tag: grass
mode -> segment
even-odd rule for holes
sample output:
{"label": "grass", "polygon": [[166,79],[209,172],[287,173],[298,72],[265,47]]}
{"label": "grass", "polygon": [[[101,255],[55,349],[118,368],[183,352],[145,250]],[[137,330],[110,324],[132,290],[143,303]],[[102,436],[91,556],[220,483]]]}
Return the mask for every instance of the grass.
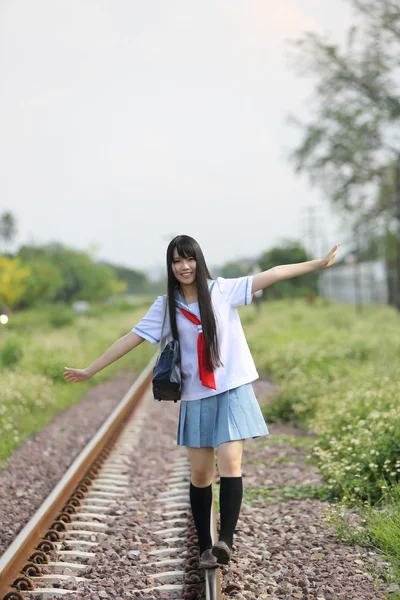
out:
{"label": "grass", "polygon": [[356,316],[352,307],[331,304],[327,307],[321,304],[310,306],[305,303],[283,301],[264,304],[261,319],[246,326],[246,335],[258,368],[279,383],[276,399],[263,407],[266,422],[282,421],[295,424],[312,434],[306,441],[290,440],[292,444],[309,444],[309,458],[317,465],[336,496],[343,497],[348,489],[361,500],[378,501],[382,494],[382,485],[392,486],[400,481],[400,319],[395,311],[387,307],[368,307],[361,316]]}
{"label": "grass", "polygon": [[[63,377],[64,366],[83,368],[87,366],[108,348],[117,338],[129,331],[145,312],[143,308],[132,307],[131,311],[100,310],[98,315],[74,316],[73,324],[55,328],[50,324],[55,314],[50,311],[47,317],[43,309],[18,314],[9,321],[17,326],[13,329],[2,327],[0,331],[0,357],[2,348],[9,349],[11,340],[20,346],[22,351],[21,356],[16,363],[0,368],[1,385],[0,390],[0,460],[2,464],[17,446],[47,425],[57,413],[78,402],[90,387],[98,384],[112,377],[121,369],[132,370],[132,382],[136,373],[143,369],[155,351],[155,347],[149,344],[143,344],[120,360],[99,373],[89,381],[78,385],[65,383]],[[8,349],[6,356],[11,355]]]}
{"label": "grass", "polygon": [[[290,444],[294,448],[309,450],[312,446],[314,442],[314,437],[308,437],[289,435],[281,435],[273,434],[270,439],[271,439],[271,443],[282,446],[286,444]],[[253,443],[260,444],[262,447],[265,443],[265,440],[263,438]]]}
{"label": "grass", "polygon": [[330,493],[328,487],[323,485],[317,486],[310,484],[298,484],[291,486],[283,486],[275,488],[267,488],[246,486],[244,489],[244,500],[247,504],[251,505],[255,502],[273,503],[291,500],[300,500],[314,498],[321,500],[328,500]]}
{"label": "grass", "polygon": [[[280,456],[282,457],[278,457],[268,458],[268,464],[278,463],[283,462],[288,462],[290,463],[295,462],[299,462],[303,460],[301,457],[295,456]],[[264,464],[265,461],[260,459],[253,459],[249,458],[251,459],[247,459],[246,464]]]}
{"label": "grass", "polygon": [[[330,521],[345,542],[369,544],[384,553],[390,562],[388,581],[400,581],[399,548],[400,533],[399,502],[396,495],[400,482],[400,323],[398,312],[389,307],[366,307],[361,315],[356,315],[353,307],[331,303],[328,307],[321,302],[310,305],[301,300],[285,300],[264,303],[260,318],[252,307],[242,307],[241,316],[247,338],[259,372],[279,383],[276,398],[264,407],[266,422],[282,421],[295,424],[303,429],[304,436],[274,436],[274,443],[289,443],[307,451],[307,459],[318,467],[324,479],[324,486],[286,486],[273,490],[248,490],[246,500],[283,501],[292,498],[319,497],[337,499]],[[119,337],[129,331],[145,312],[148,305],[128,307],[96,307],[86,316],[73,315],[64,308],[44,308],[13,315],[8,326],[0,328],[0,459],[6,459],[15,447],[47,424],[58,412],[79,401],[88,388],[111,377],[122,368],[140,372],[156,350],[149,343],[143,345],[80,386],[65,383],[62,378],[63,366],[86,367]],[[360,523],[356,527],[346,520],[348,515],[359,511]]]}
{"label": "grass", "polygon": [[322,518],[332,526],[337,536],[344,544],[357,545],[377,551],[385,558],[377,564],[367,564],[363,565],[376,579],[376,583],[380,579],[386,581],[390,600],[400,600],[400,487],[395,487],[388,490],[379,503],[372,506],[366,501],[362,503],[352,497],[353,507],[350,511],[346,502],[340,501],[336,504],[328,504]]}
{"label": "grass", "polygon": [[[400,321],[398,313],[390,307],[366,307],[361,315],[356,315],[353,307],[331,303],[327,307],[320,302],[312,306],[300,301],[281,301],[264,304],[261,319],[248,319],[245,330],[258,370],[279,384],[276,397],[263,408],[267,423],[281,421],[297,425],[312,436],[270,440],[277,444],[287,442],[307,450],[306,461],[317,465],[324,479],[323,489],[334,503],[327,503],[326,520],[334,527],[339,538],[345,543],[375,548],[386,557],[387,567],[383,572],[375,573],[376,579],[385,578],[391,591],[390,599],[400,598],[396,588],[400,583]],[[259,489],[247,491],[250,501],[265,499],[266,504],[279,492],[281,501],[292,494],[312,494],[314,490],[290,489],[285,492]],[[355,514],[359,519],[354,523]]]}

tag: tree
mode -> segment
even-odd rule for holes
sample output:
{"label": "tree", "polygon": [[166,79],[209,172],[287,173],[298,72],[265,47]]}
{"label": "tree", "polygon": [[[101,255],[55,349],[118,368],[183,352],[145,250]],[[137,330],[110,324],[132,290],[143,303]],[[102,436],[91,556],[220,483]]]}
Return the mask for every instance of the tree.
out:
{"label": "tree", "polygon": [[400,91],[398,81],[398,74],[400,50],[400,6],[397,0],[350,0],[358,12],[361,21],[348,32],[346,47],[342,50],[315,34],[309,34],[295,44],[303,66],[302,74],[311,74],[317,77],[315,92],[316,106],[310,123],[295,121],[303,130],[303,139],[292,155],[296,170],[308,172],[312,182],[322,187],[331,202],[353,216],[355,228],[374,219],[377,225],[383,230],[389,222],[395,222],[397,253],[397,305],[400,310]]}
{"label": "tree", "polygon": [[143,272],[128,268],[129,267],[119,266],[104,262],[103,264],[111,267],[114,271],[118,279],[126,283],[126,292],[131,294],[138,293],[143,293],[148,285],[148,281],[147,277]]}
{"label": "tree", "polygon": [[248,275],[249,273],[249,269],[245,267],[241,264],[237,262],[231,262],[225,264],[221,269],[221,276],[225,278],[235,278]]}
{"label": "tree", "polygon": [[16,224],[16,220],[11,212],[4,212],[0,217],[0,240],[3,240],[5,244],[5,247],[9,246],[15,238],[17,231]]}
{"label": "tree", "polygon": [[23,298],[19,302],[17,308],[26,308],[31,306],[38,301],[47,303],[52,302],[63,285],[62,277],[59,269],[49,261],[40,258],[29,261],[30,276],[27,281],[26,288]]}
{"label": "tree", "polygon": [[46,246],[24,246],[20,248],[19,255],[26,264],[48,263],[57,268],[61,279],[61,284],[56,290],[52,300],[59,302],[70,302],[82,299],[90,301],[101,301],[124,290],[126,286],[123,282],[118,282],[112,267],[97,264],[87,253],[71,249],[57,243],[53,243]]}
{"label": "tree", "polygon": [[[282,243],[282,245],[274,247],[263,254],[259,259],[258,263],[262,271],[267,270],[278,265],[305,262],[311,259],[304,248],[299,242],[287,240]],[[316,294],[318,290],[318,274],[315,272],[311,272],[300,277],[294,278],[276,283],[265,291],[265,295],[279,298],[289,296],[289,297],[301,295],[304,296],[311,293]]]}
{"label": "tree", "polygon": [[4,304],[11,308],[15,308],[23,298],[28,286],[29,278],[31,274],[30,270],[22,264],[19,258],[9,258],[5,256],[0,257],[0,304]]}

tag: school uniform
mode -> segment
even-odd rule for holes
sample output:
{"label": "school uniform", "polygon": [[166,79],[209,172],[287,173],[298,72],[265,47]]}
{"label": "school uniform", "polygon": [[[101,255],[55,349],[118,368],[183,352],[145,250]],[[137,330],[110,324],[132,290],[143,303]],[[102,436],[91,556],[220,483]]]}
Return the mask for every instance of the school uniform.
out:
{"label": "school uniform", "polygon": [[[215,389],[204,386],[200,380],[197,349],[197,341],[201,326],[193,323],[181,312],[180,307],[200,319],[199,302],[186,304],[180,292],[176,290],[176,317],[181,351],[182,389],[177,438],[177,444],[191,447],[216,446],[224,442],[268,435],[269,432],[253,390],[252,382],[259,377],[244,334],[237,307],[250,304],[252,300],[251,288],[253,275],[245,277],[226,279],[221,277],[209,281],[209,288],[216,321],[219,347],[222,366],[214,370]],[[163,311],[163,296],[159,296],[139,323],[132,328],[133,332],[154,344],[160,342]],[[168,340],[172,339],[168,311],[164,327],[164,335]]]}

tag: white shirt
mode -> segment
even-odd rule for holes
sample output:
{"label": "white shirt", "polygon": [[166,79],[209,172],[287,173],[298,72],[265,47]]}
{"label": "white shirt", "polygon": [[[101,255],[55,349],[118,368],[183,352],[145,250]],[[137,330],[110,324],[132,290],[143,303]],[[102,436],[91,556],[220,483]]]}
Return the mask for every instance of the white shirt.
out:
{"label": "white shirt", "polygon": [[[221,360],[223,365],[214,371],[216,390],[203,386],[199,377],[197,348],[198,328],[181,313],[179,306],[186,309],[200,319],[200,315],[198,302],[186,305],[182,296],[178,292],[176,301],[177,307],[177,323],[181,352],[181,372],[187,376],[182,378],[182,389],[181,400],[194,400],[212,396],[255,380],[259,377],[244,334],[237,307],[250,304],[252,300],[251,288],[253,275],[232,279],[225,279],[221,277],[209,282],[210,294],[216,320],[218,340]],[[160,342],[163,310],[163,296],[158,296],[156,300],[143,318],[131,331],[154,344]],[[163,333],[168,340],[172,339],[168,310]]]}

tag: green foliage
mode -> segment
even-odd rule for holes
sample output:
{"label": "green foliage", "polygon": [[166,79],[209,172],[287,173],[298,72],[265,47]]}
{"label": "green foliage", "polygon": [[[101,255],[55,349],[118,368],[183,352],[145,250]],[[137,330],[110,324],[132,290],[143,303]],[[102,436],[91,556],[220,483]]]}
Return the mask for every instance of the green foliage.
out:
{"label": "green foliage", "polygon": [[114,269],[109,266],[98,264],[85,252],[74,250],[56,243],[46,246],[36,247],[24,246],[20,248],[19,255],[24,262],[36,265],[36,273],[40,272],[39,265],[51,265],[52,270],[57,269],[57,275],[53,287],[49,289],[45,288],[48,295],[57,302],[69,303],[76,300],[99,301],[104,300],[125,288],[125,284],[120,286],[116,279]]}
{"label": "green foliage", "polygon": [[229,262],[223,266],[220,270],[221,276],[225,278],[235,278],[249,275],[250,271],[248,267],[244,267],[241,263],[235,262]]}
{"label": "green foliage", "polygon": [[[290,279],[275,283],[274,285],[264,290],[264,296],[271,298],[294,297],[303,297],[312,294],[317,294],[318,288],[318,276],[317,272],[312,272],[299,277]],[[299,242],[287,240],[279,246],[274,247],[263,254],[259,260],[259,265],[262,271],[267,270],[279,265],[298,263],[311,260],[305,249]]]}
{"label": "green foliage", "polygon": [[58,306],[56,305],[49,308],[49,318],[51,326],[56,328],[68,326],[73,324],[74,320],[74,314],[70,308],[63,306]]}
{"label": "green foliage", "polygon": [[398,25],[400,18],[400,9],[398,3],[379,0],[350,0],[362,17],[348,31],[346,43],[343,47],[333,45],[318,34],[309,33],[295,43],[297,65],[301,64],[301,75],[314,75],[317,81],[314,91],[314,108],[312,120],[306,124],[293,119],[294,123],[303,131],[303,138],[292,154],[295,170],[307,172],[312,182],[320,186],[330,200],[348,213],[356,221],[370,222],[374,218],[381,216],[392,220],[396,218],[396,196],[395,165],[400,152],[399,138],[400,126],[400,93],[397,74],[400,37]]}
{"label": "green foliage", "polygon": [[52,383],[42,375],[27,373],[20,366],[18,370],[1,373],[2,381],[0,388],[0,459],[5,459],[18,444],[29,434],[40,429],[44,424],[41,418],[42,413],[55,414],[54,409],[57,400]]}
{"label": "green foliage", "polygon": [[370,507],[366,512],[366,520],[368,529],[375,545],[382,549],[385,554],[391,557],[393,569],[398,581],[400,581],[400,487],[390,489],[385,493],[384,502],[380,510],[372,510]]}
{"label": "green foliage", "polygon": [[22,333],[27,333],[35,331],[36,333],[40,330],[42,333],[51,329],[52,326],[50,322],[51,314],[54,309],[52,305],[46,304],[35,304],[34,307],[27,310],[17,310],[13,311],[7,324],[4,330]]}
{"label": "green foliage", "polygon": [[126,283],[126,293],[131,294],[136,294],[145,292],[148,284],[147,276],[143,272],[125,267],[121,266],[113,265],[106,263],[109,267],[112,267],[117,278],[122,281]]}
{"label": "green foliage", "polygon": [[[102,310],[98,316],[74,315],[73,326],[54,327],[50,322],[52,309],[44,307],[13,314],[9,324],[15,322],[16,328],[12,331],[4,327],[0,332],[3,337],[0,348],[0,367],[4,353],[8,362],[16,354],[19,360],[14,369],[2,369],[1,374],[0,397],[0,460],[6,458],[16,446],[45,426],[58,412],[77,402],[90,387],[108,379],[122,369],[129,369],[132,373],[132,383],[135,374],[144,368],[155,352],[155,348],[150,344],[146,343],[102,371],[87,382],[77,385],[67,384],[63,378],[64,366],[72,366],[84,368],[99,356],[120,336],[130,331],[134,324],[138,322],[150,303],[145,307],[122,312]],[[23,356],[17,349],[24,349]]]}
{"label": "green foliage", "polygon": [[62,383],[63,381],[64,362],[69,353],[63,352],[57,348],[45,348],[41,351],[34,354],[34,367],[37,373],[43,375],[50,380],[54,382]]}
{"label": "green foliage", "polygon": [[0,303],[12,308],[16,307],[22,300],[28,287],[28,283],[31,273],[30,269],[23,265],[18,258],[9,258],[5,256],[0,256]]}
{"label": "green foliage", "polygon": [[400,366],[400,326],[396,313],[390,308],[366,308],[363,315],[356,317],[353,307],[333,304],[324,308],[320,302],[313,306],[286,301],[278,303],[267,302],[267,309],[257,323],[246,325],[247,336],[259,370],[280,382],[276,399],[263,407],[267,422],[286,420],[298,424],[316,435],[308,457],[318,466],[333,494],[339,497],[349,494],[356,498],[376,502],[382,497],[382,486],[391,487],[400,483]]}
{"label": "green foliage", "polygon": [[0,365],[4,367],[10,367],[15,365],[19,363],[23,356],[23,352],[22,347],[20,342],[15,338],[10,337],[4,342],[0,348]]}
{"label": "green foliage", "polygon": [[0,215],[0,244],[2,240],[6,244],[10,244],[14,239],[17,233],[16,222],[14,215],[11,212],[7,211]]}
{"label": "green foliage", "polygon": [[[46,246],[22,246],[16,257],[0,256],[0,303],[12,309],[22,309],[31,307],[36,303],[62,302],[70,303],[76,300],[84,300],[94,302],[100,302],[125,291],[128,285],[142,292],[147,282],[146,276],[142,273],[123,267],[114,267],[110,265],[96,263],[88,253],[71,249],[58,243],[53,243]],[[11,213],[4,213],[0,218],[0,251],[2,239],[5,245],[13,240],[16,230],[15,219]],[[121,273],[121,279],[117,278]]]}
{"label": "green foliage", "polygon": [[63,285],[61,273],[55,264],[40,258],[28,261],[28,266],[30,271],[30,275],[27,281],[25,292],[18,305],[21,309],[34,305],[37,300],[41,303],[47,303],[53,300]]}
{"label": "green foliage", "polygon": [[[326,506],[321,518],[334,527],[336,535],[343,542],[349,545],[358,545],[368,548],[379,549],[385,558],[385,562],[379,562],[382,570],[378,571],[374,565],[364,565],[371,574],[384,580],[389,584],[400,583],[400,486],[394,487],[383,488],[382,501],[375,506],[371,506],[368,501],[361,503],[351,495],[344,497],[342,501]],[[399,599],[398,593],[391,594],[390,598]]]}

